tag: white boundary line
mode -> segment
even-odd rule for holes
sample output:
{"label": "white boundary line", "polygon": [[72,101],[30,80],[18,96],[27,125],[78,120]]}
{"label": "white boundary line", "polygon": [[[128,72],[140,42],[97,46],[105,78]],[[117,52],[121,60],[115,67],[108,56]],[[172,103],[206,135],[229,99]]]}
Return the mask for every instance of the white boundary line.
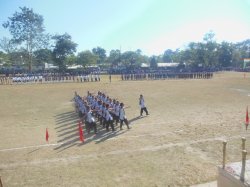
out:
{"label": "white boundary line", "polygon": [[58,145],[69,144],[75,143],[78,141],[74,142],[63,143],[53,144],[47,144],[43,145],[31,146],[18,148],[6,149],[0,150],[0,151],[4,152],[2,151],[6,151],[19,150],[31,148],[44,147],[54,146]]}
{"label": "white boundary line", "polygon": [[[109,138],[98,140],[94,140],[92,141],[97,142],[109,140],[114,140],[128,138],[136,138],[150,136],[157,136],[169,134],[173,133],[184,132],[183,130],[180,130],[176,131],[168,132],[164,133],[150,134],[146,134],[135,136],[118,137]],[[77,143],[81,143],[80,141],[76,141],[74,142],[68,142],[64,143],[50,144],[40,145],[34,146],[22,147],[18,148],[6,149],[0,150],[0,152],[10,151],[19,150],[27,149],[31,148],[46,147],[61,145],[73,144]],[[201,142],[207,139],[202,139],[198,140],[193,140],[189,141],[194,143],[197,142]],[[214,137],[216,138],[209,138],[209,140],[222,140],[222,138]],[[232,139],[230,138],[241,137],[237,135],[238,136],[228,137],[224,137]],[[175,144],[178,145],[178,143]],[[101,136],[100,137],[101,139]]]}
{"label": "white boundary line", "polygon": [[[59,145],[68,144],[80,143],[80,141],[77,141],[73,142],[68,142],[64,143],[50,144],[40,145],[34,146],[22,147],[18,148],[6,149],[0,150],[1,151],[3,152],[6,151],[20,150],[24,149],[33,148],[44,147],[55,146]],[[100,140],[95,140],[93,141],[97,142],[105,140],[113,140],[118,139],[131,138],[135,138],[147,136],[155,136],[168,134],[170,133],[183,132],[183,130],[178,130],[180,131],[167,132],[167,133],[151,134],[147,134],[135,136],[120,137],[114,138],[116,137],[112,138],[108,138]]]}

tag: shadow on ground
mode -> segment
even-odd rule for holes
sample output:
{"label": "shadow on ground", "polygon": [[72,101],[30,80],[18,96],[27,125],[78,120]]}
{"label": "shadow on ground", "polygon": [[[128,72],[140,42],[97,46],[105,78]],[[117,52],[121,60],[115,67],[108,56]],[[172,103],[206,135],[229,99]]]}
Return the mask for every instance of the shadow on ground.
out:
{"label": "shadow on ground", "polygon": [[[59,138],[58,143],[62,143],[61,145],[53,149],[59,152],[57,152],[57,153],[61,152],[65,150],[74,146],[83,146],[91,142],[95,142],[95,144],[99,144],[100,143],[116,137],[125,133],[129,131],[124,123],[123,128],[125,130],[120,130],[120,123],[116,126],[114,122],[115,131],[113,132],[110,127],[110,131],[108,132],[107,133],[106,128],[103,128],[103,125],[99,122],[97,118],[95,118],[97,125],[97,131],[100,133],[96,134],[94,133],[93,128],[91,131],[89,135],[86,130],[85,123],[81,121],[81,124],[84,135],[83,137],[84,139],[84,143],[79,143],[80,139],[79,132],[79,115],[75,111],[71,111],[71,112],[62,113],[54,116],[56,123],[55,131],[56,130],[57,131],[57,135],[60,139]],[[137,120],[141,119],[143,117],[136,117],[134,118],[129,120],[128,122],[130,123]]]}

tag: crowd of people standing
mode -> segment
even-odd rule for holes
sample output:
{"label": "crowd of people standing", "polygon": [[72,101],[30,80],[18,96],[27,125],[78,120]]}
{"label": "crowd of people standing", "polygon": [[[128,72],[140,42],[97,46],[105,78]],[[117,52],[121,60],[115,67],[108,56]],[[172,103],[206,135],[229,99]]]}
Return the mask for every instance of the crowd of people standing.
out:
{"label": "crowd of people standing", "polygon": [[208,79],[213,78],[213,72],[175,72],[158,72],[156,73],[151,73],[145,74],[147,73],[129,74],[123,74],[121,75],[121,79],[122,81],[131,80],[148,80],[167,79],[184,79]]}
{"label": "crowd of people standing", "polygon": [[101,80],[101,78],[100,74],[93,74],[89,75],[82,75],[72,76],[68,75],[62,76],[41,76],[43,75],[35,76],[23,76],[25,75],[13,76],[12,78],[6,77],[1,77],[0,79],[0,83],[3,84],[12,84],[16,85],[21,84],[25,84],[50,83],[73,83],[78,82],[76,83],[89,82],[97,82]]}

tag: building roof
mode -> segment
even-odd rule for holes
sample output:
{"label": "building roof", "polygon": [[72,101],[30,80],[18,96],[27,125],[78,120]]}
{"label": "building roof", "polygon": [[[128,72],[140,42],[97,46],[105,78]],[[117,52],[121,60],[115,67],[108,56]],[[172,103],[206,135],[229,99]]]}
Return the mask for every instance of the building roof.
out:
{"label": "building roof", "polygon": [[158,67],[175,67],[179,65],[180,64],[176,62],[172,62],[170,63],[157,63]]}
{"label": "building roof", "polygon": [[[177,62],[173,62],[169,63],[157,63],[157,66],[160,67],[175,67],[179,65],[179,63]],[[142,63],[141,67],[150,67],[150,65],[145,63]]]}

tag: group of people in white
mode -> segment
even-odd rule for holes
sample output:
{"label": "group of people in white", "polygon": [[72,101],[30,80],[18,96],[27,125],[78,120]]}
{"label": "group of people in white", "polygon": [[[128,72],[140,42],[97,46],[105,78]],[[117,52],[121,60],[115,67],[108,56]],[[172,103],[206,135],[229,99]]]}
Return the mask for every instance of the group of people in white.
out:
{"label": "group of people in white", "polygon": [[84,119],[87,132],[90,133],[90,129],[94,129],[94,133],[98,134],[96,122],[95,118],[97,118],[101,126],[102,124],[103,128],[106,128],[107,133],[109,130],[109,126],[111,126],[112,131],[115,131],[114,125],[113,123],[115,122],[117,126],[120,120],[120,130],[122,130],[123,122],[125,123],[128,129],[132,129],[129,126],[128,121],[125,115],[125,108],[129,108],[130,106],[125,107],[124,103],[120,103],[117,99],[113,99],[108,96],[103,92],[99,91],[97,95],[93,95],[95,94],[88,91],[86,96],[82,97],[75,92],[74,100],[75,102],[75,110],[79,113],[80,121],[81,119],[84,123]]}
{"label": "group of people in white", "polygon": [[[100,81],[101,77],[100,74],[91,74],[90,76],[88,75],[83,75],[71,76],[67,75],[63,76],[45,76],[43,77],[42,75],[36,76],[13,76],[11,80],[11,78],[7,77],[1,77],[0,79],[0,83],[3,84],[24,84],[43,83],[60,83],[83,82],[90,82],[90,78],[91,78],[91,82],[96,81],[94,82]],[[11,81],[12,80],[12,83]]]}
{"label": "group of people in white", "polygon": [[89,82],[90,80],[91,77],[91,82],[93,82],[95,80],[96,83],[99,79],[100,82],[100,74],[91,74],[90,76],[88,75],[78,75],[77,78],[77,82]]}
{"label": "group of people in white", "polygon": [[[75,103],[75,111],[78,112],[80,120],[84,121],[85,119],[85,124],[87,132],[90,133],[90,129],[94,129],[94,133],[98,134],[97,127],[97,126],[95,118],[97,118],[101,126],[102,124],[103,128],[106,128],[107,133],[109,130],[109,126],[111,127],[112,131],[115,131],[114,124],[115,121],[116,125],[116,127],[120,121],[120,130],[124,130],[123,129],[122,127],[124,122],[129,130],[131,128],[125,115],[125,111],[124,109],[131,107],[129,106],[125,107],[125,104],[121,102],[121,104],[117,99],[113,99],[106,95],[106,93],[98,91],[97,95],[93,95],[95,94],[88,91],[86,96],[82,97],[75,92],[75,95],[73,99]],[[144,100],[143,95],[140,95],[139,102],[141,109],[140,115],[142,116],[144,110],[146,113],[146,115],[149,115]]]}
{"label": "group of people in white", "polygon": [[13,77],[12,78],[12,83],[15,84],[29,84],[38,83],[42,83],[42,81],[43,77],[41,76],[21,76],[23,77],[19,76],[15,76]]}

